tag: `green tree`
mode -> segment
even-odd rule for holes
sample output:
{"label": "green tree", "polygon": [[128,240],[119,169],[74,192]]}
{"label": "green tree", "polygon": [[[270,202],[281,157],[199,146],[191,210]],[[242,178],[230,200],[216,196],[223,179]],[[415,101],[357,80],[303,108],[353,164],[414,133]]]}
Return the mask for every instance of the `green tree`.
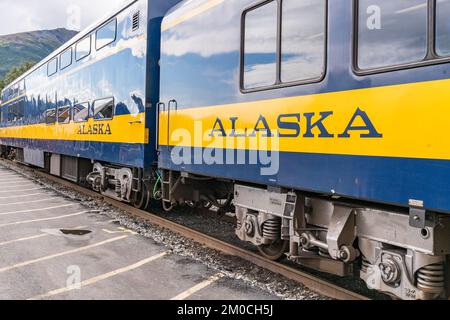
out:
{"label": "green tree", "polygon": [[3,79],[0,79],[0,91],[4,89],[4,87],[5,87],[11,83],[16,79],[26,72],[32,68],[35,64],[34,62],[28,61],[19,66],[16,66],[10,69],[10,70],[5,76]]}

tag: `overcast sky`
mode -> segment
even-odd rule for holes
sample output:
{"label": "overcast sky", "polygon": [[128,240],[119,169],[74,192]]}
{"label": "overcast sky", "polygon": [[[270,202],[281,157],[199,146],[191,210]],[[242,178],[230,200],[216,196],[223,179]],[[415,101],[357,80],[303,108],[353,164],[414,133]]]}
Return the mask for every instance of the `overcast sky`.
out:
{"label": "overcast sky", "polygon": [[128,1],[120,0],[0,0],[0,10],[1,14],[0,23],[0,35],[46,29],[53,29],[62,27],[70,29],[75,29],[79,30],[84,28],[116,7],[120,4]]}

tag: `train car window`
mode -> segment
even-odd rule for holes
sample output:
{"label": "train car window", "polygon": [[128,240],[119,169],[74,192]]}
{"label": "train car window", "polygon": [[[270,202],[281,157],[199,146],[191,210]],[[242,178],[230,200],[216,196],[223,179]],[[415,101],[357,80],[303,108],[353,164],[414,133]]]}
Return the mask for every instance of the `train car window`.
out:
{"label": "train car window", "polygon": [[282,3],[281,68],[281,82],[291,82],[319,78],[323,75],[325,67],[325,51],[326,46],[325,42],[326,22],[326,0],[284,0]]}
{"label": "train car window", "polygon": [[358,0],[358,34],[357,38],[358,44],[358,68],[362,70],[373,69],[401,65],[421,61],[425,59],[428,50],[427,46],[428,6],[428,0],[401,0],[397,1],[377,0]]}
{"label": "train car window", "polygon": [[89,103],[87,102],[83,102],[85,103],[79,103],[74,105],[73,110],[73,114],[74,122],[84,122],[88,121],[89,115]]}
{"label": "train car window", "polygon": [[17,84],[16,83],[13,87],[13,97],[15,97],[19,96],[19,85]]}
{"label": "train car window", "polygon": [[16,107],[16,121],[19,122],[24,120],[25,114],[25,99],[21,99],[21,100],[17,102]]}
{"label": "train car window", "polygon": [[108,23],[96,31],[96,49],[98,50],[114,42],[116,38],[116,35],[117,23],[115,18]]}
{"label": "train car window", "polygon": [[54,75],[57,71],[58,65],[57,60],[58,62],[57,58],[55,58],[48,62],[47,67],[47,75],[50,76]]}
{"label": "train car window", "polygon": [[80,60],[85,58],[90,55],[91,51],[91,35],[88,36],[78,42],[75,47],[75,57],[76,61],[80,61]]}
{"label": "train car window", "polygon": [[277,26],[278,22],[277,11],[277,1],[272,1],[246,12],[244,18],[244,54],[243,59],[244,68],[243,83],[244,89],[252,89],[274,85],[277,79]]}
{"label": "train car window", "polygon": [[58,123],[62,124],[66,124],[70,123],[71,119],[71,107],[69,106],[65,106],[63,107],[59,107],[58,110]]}
{"label": "train car window", "polygon": [[96,100],[94,103],[94,120],[105,120],[112,119],[114,114],[114,99],[112,98],[105,98],[107,99]]}
{"label": "train car window", "polygon": [[18,101],[13,104],[9,107],[8,120],[10,122],[14,122],[12,123],[18,122],[23,120],[24,116],[24,100],[20,101]]}
{"label": "train car window", "polygon": [[45,116],[45,120],[46,124],[50,125],[51,124],[55,124],[56,122],[56,109],[50,109],[46,111]]}
{"label": "train car window", "polygon": [[1,123],[2,125],[6,125],[8,121],[8,108],[9,110],[8,106],[4,106],[6,107],[1,107],[0,111],[1,113]]}
{"label": "train car window", "polygon": [[450,12],[450,1],[438,1],[436,5],[436,53],[441,56],[450,56],[450,18],[449,20]]}
{"label": "train car window", "polygon": [[12,105],[9,105],[7,109],[8,113],[7,118],[9,123],[14,122],[15,120],[15,104],[10,104]]}
{"label": "train car window", "polygon": [[66,68],[72,64],[72,47],[69,48],[60,55],[60,69],[62,70]]}

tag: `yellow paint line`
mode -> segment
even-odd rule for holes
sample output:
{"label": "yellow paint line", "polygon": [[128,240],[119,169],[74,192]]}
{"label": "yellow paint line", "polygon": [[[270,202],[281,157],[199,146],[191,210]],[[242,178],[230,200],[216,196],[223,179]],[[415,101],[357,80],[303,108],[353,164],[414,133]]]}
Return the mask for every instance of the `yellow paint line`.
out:
{"label": "yellow paint line", "polygon": [[171,299],[172,300],[184,300],[192,295],[214,283],[220,279],[224,277],[224,275],[219,273],[200,283],[185,291]]}
{"label": "yellow paint line", "polygon": [[[30,191],[40,190],[44,188],[40,187],[39,188],[35,188],[29,189],[20,190],[21,192]],[[9,190],[7,191],[0,191],[0,193],[10,193],[13,191]]]}
{"label": "yellow paint line", "polygon": [[19,178],[17,179],[6,179],[0,180],[0,183],[18,182],[28,182],[30,181],[24,178]]}
{"label": "yellow paint line", "polygon": [[3,189],[0,189],[1,191],[6,190],[10,190],[11,187],[24,187],[36,185],[36,184],[32,182],[26,182],[28,183],[23,182],[25,183],[13,184],[9,185],[8,183],[8,188],[6,189],[7,188]]}
{"label": "yellow paint line", "polygon": [[137,235],[137,233],[131,230],[121,227],[120,227],[116,229],[118,230],[116,231],[112,231],[107,229],[103,229],[101,230],[109,234],[127,233],[129,233],[133,235]]}
{"label": "yellow paint line", "polygon": [[37,263],[45,261],[63,256],[80,252],[101,246],[107,244],[120,240],[127,238],[129,236],[125,235],[123,236],[117,237],[93,244],[86,246],[54,254],[39,258],[23,262],[6,267],[0,268],[0,273],[8,271],[26,266]]}
{"label": "yellow paint line", "polygon": [[69,204],[55,206],[42,208],[23,210],[17,211],[4,212],[0,212],[0,216],[16,214],[23,213],[28,213],[42,211],[51,210],[53,209],[64,208],[77,205],[76,203],[73,203]]}
{"label": "yellow paint line", "polygon": [[85,214],[89,212],[90,211],[83,211],[81,212],[80,212],[72,214],[59,216],[55,217],[38,219],[31,220],[27,220],[15,222],[0,224],[0,227],[3,227],[16,225],[25,224],[37,222],[48,221],[62,219],[77,216]]}
{"label": "yellow paint line", "polygon": [[[42,234],[26,237],[8,241],[0,242],[0,246],[3,246],[8,245],[14,243],[37,239],[50,236],[50,234],[42,233]],[[73,228],[69,228],[71,229],[82,229],[87,227],[81,226]]]}
{"label": "yellow paint line", "polygon": [[107,273],[91,278],[81,282],[77,287],[70,286],[50,291],[44,294],[38,295],[27,300],[38,300],[47,298],[74,290],[91,285],[96,283],[107,279],[121,274],[127,272],[131,271],[140,267],[163,257],[168,254],[164,251],[163,253],[156,255],[146,259],[140,261],[132,265],[112,271],[112,272]]}
{"label": "yellow paint line", "polygon": [[0,199],[4,199],[19,198],[29,197],[32,196],[44,194],[41,192],[39,193],[30,194],[24,195],[20,195],[10,196],[4,197],[0,197]]}
{"label": "yellow paint line", "polygon": [[37,203],[51,200],[56,199],[56,197],[52,197],[50,198],[46,198],[37,200],[27,201],[18,202],[8,203],[0,204],[0,206],[20,205],[24,204]]}
{"label": "yellow paint line", "polygon": [[3,246],[8,245],[14,243],[26,241],[36,239],[46,237],[50,235],[48,234],[39,234],[41,235],[37,235],[23,238],[7,241],[3,242],[0,242],[0,246]]}

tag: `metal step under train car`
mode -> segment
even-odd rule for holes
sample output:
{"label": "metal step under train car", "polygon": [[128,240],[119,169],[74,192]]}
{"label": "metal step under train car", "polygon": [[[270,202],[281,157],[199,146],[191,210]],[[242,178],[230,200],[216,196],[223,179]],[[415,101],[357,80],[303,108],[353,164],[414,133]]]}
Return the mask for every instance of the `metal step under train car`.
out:
{"label": "metal step under train car", "polygon": [[219,208],[223,212],[234,212],[237,219],[236,235],[242,240],[254,244],[264,256],[274,259],[285,257],[307,267],[341,276],[357,274],[371,288],[402,299],[446,299],[450,296],[448,263],[450,252],[450,153],[447,124],[450,60],[450,3],[445,1],[407,0],[384,1],[380,0],[203,0],[175,1],[137,0],[130,3],[88,28],[5,89],[2,94],[0,140],[3,155],[43,168],[56,175],[91,186],[94,190],[142,208],[159,201],[167,211],[182,206]]}

